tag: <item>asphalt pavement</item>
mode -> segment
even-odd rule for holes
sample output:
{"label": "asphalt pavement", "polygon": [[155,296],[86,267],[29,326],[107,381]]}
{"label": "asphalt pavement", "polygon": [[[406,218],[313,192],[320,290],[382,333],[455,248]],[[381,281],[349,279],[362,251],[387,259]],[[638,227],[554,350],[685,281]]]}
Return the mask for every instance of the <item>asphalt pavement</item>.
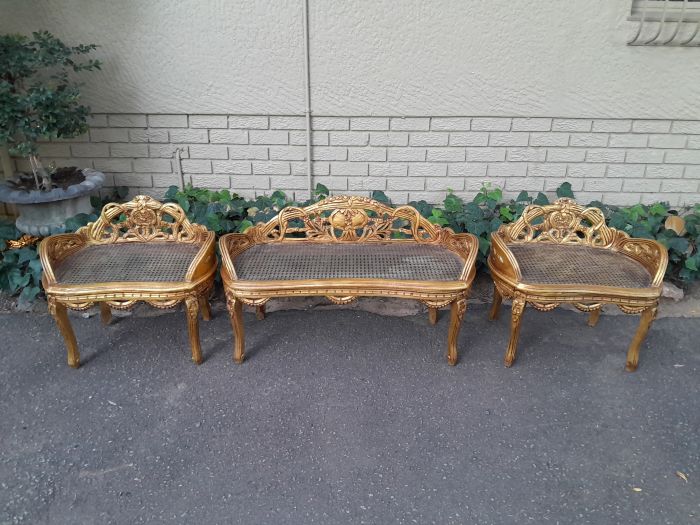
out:
{"label": "asphalt pavement", "polygon": [[84,363],[77,371],[66,366],[64,344],[50,316],[34,314],[0,314],[2,361],[0,369],[0,523],[63,524],[101,523],[292,524],[372,523],[561,524],[700,524],[700,322],[696,319],[669,318],[656,320],[643,347],[637,373],[624,372],[625,352],[637,326],[637,316],[602,316],[597,328],[587,327],[585,315],[567,311],[525,312],[517,362],[510,370],[501,365],[508,337],[508,308],[497,322],[487,322],[485,305],[468,310],[459,340],[460,363],[450,368],[444,358],[449,315],[443,311],[437,326],[428,325],[427,316],[391,318],[360,311],[278,311],[259,321],[246,313],[247,360],[242,366],[232,363],[232,334],[227,316],[221,310],[201,326],[204,363],[198,367],[190,361],[185,317],[181,311],[159,316],[116,318],[111,326],[102,327],[98,317],[73,319]]}

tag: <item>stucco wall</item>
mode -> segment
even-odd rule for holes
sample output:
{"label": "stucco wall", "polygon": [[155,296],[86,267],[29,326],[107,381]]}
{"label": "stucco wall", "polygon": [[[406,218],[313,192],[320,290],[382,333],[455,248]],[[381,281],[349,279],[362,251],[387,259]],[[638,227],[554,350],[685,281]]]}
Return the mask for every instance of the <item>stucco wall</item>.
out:
{"label": "stucco wall", "polygon": [[[624,44],[634,26],[626,21],[630,0],[430,0],[310,0],[312,104],[316,115],[446,115],[693,119],[700,117],[700,54],[697,49],[629,47]],[[60,2],[0,0],[0,32],[27,32],[44,27],[69,42],[93,42],[101,45],[100,56],[105,62],[103,71],[92,75],[84,87],[85,97],[95,112],[131,113],[300,114],[303,110],[302,0],[172,0],[126,1],[64,0]]]}
{"label": "stucco wall", "polygon": [[[337,192],[362,193],[377,189],[387,191],[396,203],[419,198],[438,202],[449,188],[468,197],[487,182],[504,187],[508,195],[522,190],[551,192],[564,180],[570,181],[581,200],[601,199],[614,204],[665,200],[678,205],[700,201],[700,49],[631,47],[624,44],[636,27],[626,20],[632,0],[309,0],[314,179]],[[228,188],[248,196],[281,189],[298,198],[306,196],[302,24],[303,0],[64,0],[60,2],[0,0],[0,33],[48,29],[69,43],[99,43],[103,71],[82,75],[84,98],[94,112],[88,135],[41,146],[46,161],[101,169],[110,183],[159,196],[167,186],[181,182],[175,151],[180,148],[185,179],[203,187]],[[17,168],[27,170],[27,162],[18,160]]]}

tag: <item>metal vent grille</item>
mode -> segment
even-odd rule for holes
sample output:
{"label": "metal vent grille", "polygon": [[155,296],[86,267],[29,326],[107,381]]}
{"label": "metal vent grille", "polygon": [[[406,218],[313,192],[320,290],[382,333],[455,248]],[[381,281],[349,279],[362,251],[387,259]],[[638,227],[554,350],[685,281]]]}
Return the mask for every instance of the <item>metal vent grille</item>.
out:
{"label": "metal vent grille", "polygon": [[270,243],[254,246],[239,255],[234,262],[238,279],[251,281],[282,280],[332,279],[352,278],[434,281],[454,281],[459,279],[464,263],[460,257],[446,248],[409,243],[319,244]]}
{"label": "metal vent grille", "polygon": [[659,46],[696,47],[700,46],[700,0],[633,0],[629,20],[638,22],[634,36],[628,41],[628,45],[639,46]]}

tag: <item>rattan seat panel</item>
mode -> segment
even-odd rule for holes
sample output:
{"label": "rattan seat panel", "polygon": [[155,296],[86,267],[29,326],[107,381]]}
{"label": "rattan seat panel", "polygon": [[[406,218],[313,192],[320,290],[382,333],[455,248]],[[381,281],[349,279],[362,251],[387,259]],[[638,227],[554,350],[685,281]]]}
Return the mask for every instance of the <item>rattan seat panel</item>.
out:
{"label": "rattan seat panel", "polygon": [[455,281],[459,279],[464,263],[458,255],[445,248],[414,243],[367,243],[357,244],[268,243],[253,246],[237,256],[234,264],[238,279],[252,281],[336,279],[380,279],[434,281]]}
{"label": "rattan seat panel", "polygon": [[553,285],[593,285],[626,288],[645,288],[651,286],[651,277],[647,270],[638,262],[622,254],[603,248],[594,248],[587,246],[548,244],[544,243],[525,243],[523,244],[509,244],[508,247],[516,258],[522,274],[522,281],[526,283]]}
{"label": "rattan seat panel", "polygon": [[129,282],[175,282],[184,281],[188,268],[200,249],[199,245],[171,242],[156,242],[152,243],[120,243],[88,246],[71,255],[61,262],[55,272],[58,284],[87,284],[122,281]]}

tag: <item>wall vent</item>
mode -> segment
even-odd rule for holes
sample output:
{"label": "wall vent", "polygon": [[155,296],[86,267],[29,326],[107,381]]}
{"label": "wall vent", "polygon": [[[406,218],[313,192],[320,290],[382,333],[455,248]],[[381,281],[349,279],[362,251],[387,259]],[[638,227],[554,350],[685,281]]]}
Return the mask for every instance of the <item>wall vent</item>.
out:
{"label": "wall vent", "polygon": [[700,0],[632,0],[631,11],[628,20],[638,23],[634,36],[626,43],[633,46],[700,47]]}

